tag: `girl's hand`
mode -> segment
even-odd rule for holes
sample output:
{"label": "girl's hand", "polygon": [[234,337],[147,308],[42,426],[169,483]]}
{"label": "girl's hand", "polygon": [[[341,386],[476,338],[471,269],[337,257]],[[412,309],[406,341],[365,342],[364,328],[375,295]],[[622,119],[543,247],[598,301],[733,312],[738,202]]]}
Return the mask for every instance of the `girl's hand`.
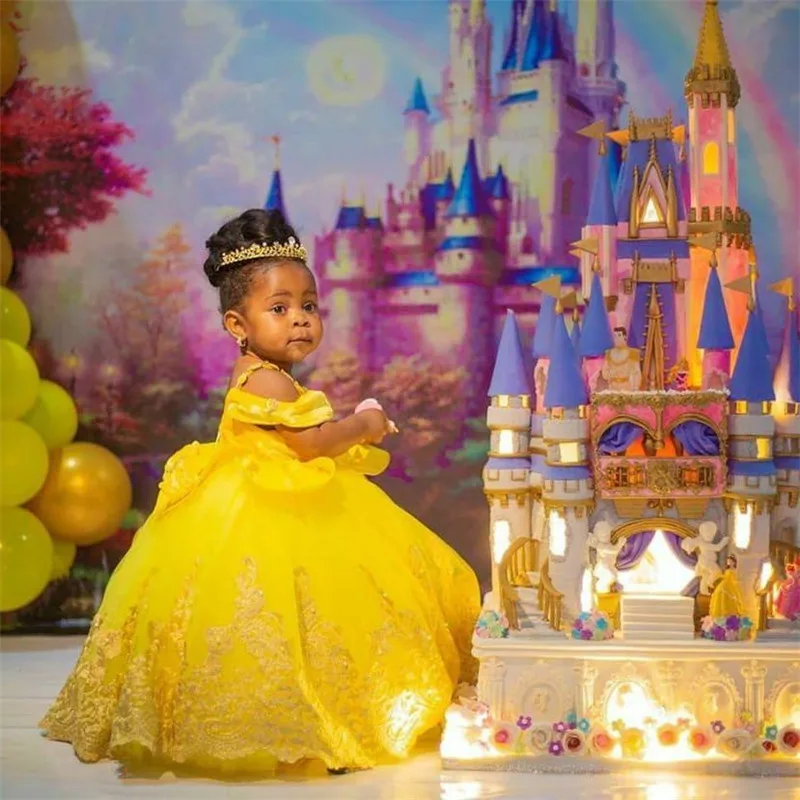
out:
{"label": "girl's hand", "polygon": [[374,398],[367,398],[358,404],[356,408],[354,413],[359,413],[362,411],[369,409],[375,409],[383,411],[381,404]]}
{"label": "girl's hand", "polygon": [[385,437],[391,430],[391,424],[383,411],[375,408],[368,408],[357,413],[363,419],[366,429],[364,439],[368,444],[380,444]]}

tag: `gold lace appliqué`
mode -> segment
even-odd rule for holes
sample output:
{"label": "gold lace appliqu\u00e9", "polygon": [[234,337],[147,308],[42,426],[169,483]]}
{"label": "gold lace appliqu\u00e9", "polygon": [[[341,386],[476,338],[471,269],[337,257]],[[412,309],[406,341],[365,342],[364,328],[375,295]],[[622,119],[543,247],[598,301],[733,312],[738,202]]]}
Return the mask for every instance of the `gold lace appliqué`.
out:
{"label": "gold lace appliqu\u00e9", "polygon": [[248,760],[263,764],[267,755],[283,763],[318,757],[329,766],[370,767],[388,755],[405,755],[417,736],[438,722],[453,685],[433,637],[414,613],[398,612],[383,595],[384,622],[368,635],[369,651],[357,662],[347,648],[343,631],[319,613],[307,573],[299,569],[295,574],[295,609],[283,616],[270,609],[253,560],[247,558],[236,583],[235,605],[230,623],[205,630],[195,616],[197,572],[188,575],[166,619],[151,619],[145,595],[118,630],[110,629],[101,615],[97,617],[75,670],[41,725],[51,738],[72,742],[78,757],[88,762],[111,756],[125,760],[143,752],[159,760],[199,765]]}

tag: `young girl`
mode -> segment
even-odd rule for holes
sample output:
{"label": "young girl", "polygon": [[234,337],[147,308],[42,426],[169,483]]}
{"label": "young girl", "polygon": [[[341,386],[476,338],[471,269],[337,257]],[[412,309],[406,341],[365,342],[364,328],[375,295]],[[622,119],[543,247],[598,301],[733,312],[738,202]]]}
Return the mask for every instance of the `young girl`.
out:
{"label": "young girl", "polygon": [[376,448],[392,426],[377,402],[362,404],[359,411],[336,422],[326,396],[298,385],[290,370],[318,347],[323,333],[315,283],[295,233],[279,213],[250,210],[223,226],[207,243],[206,275],[219,292],[224,326],[240,347],[215,444],[189,444],[168,461],[155,510],[112,578],[77,665],[41,725],[51,739],[71,742],[80,760],[154,761],[233,773],[272,774],[279,764],[315,758],[334,771],[364,768],[407,754],[419,736],[438,725],[458,683],[474,677],[469,640],[479,609],[478,586],[472,571],[451,549],[364,477],[386,469],[389,455]]}

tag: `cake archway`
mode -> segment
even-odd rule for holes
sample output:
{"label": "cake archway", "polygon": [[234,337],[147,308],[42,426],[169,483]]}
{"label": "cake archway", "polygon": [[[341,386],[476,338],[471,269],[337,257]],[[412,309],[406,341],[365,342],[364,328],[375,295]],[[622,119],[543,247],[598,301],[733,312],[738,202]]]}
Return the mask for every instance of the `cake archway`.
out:
{"label": "cake archway", "polygon": [[611,535],[611,542],[616,543],[637,534],[657,530],[675,534],[678,538],[693,538],[697,536],[697,531],[689,525],[678,519],[666,517],[646,517],[623,523],[615,528]]}

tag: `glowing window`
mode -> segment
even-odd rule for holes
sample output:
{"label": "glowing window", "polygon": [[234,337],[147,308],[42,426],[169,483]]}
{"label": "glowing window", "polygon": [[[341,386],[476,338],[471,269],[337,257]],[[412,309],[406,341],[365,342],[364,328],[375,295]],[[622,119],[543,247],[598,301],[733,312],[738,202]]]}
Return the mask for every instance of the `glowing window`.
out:
{"label": "glowing window", "polygon": [[646,202],[642,218],[642,222],[645,224],[658,224],[663,222],[663,216],[659,207],[654,197],[651,195]]}
{"label": "glowing window", "polygon": [[768,437],[757,437],[755,441],[756,443],[756,459],[768,459],[772,458],[772,446],[773,440]]}
{"label": "glowing window", "polygon": [[509,406],[509,402],[510,398],[509,395],[499,395],[497,403],[498,407],[505,408]]}
{"label": "glowing window", "polygon": [[703,173],[709,175],[714,175],[719,173],[719,162],[720,164],[719,145],[715,142],[708,142],[705,146],[703,152]]}
{"label": "glowing window", "polygon": [[733,413],[736,415],[744,415],[748,413],[748,401],[734,401],[733,406]]}
{"label": "glowing window", "polygon": [[748,503],[744,510],[739,507],[736,508],[734,512],[733,537],[735,546],[740,550],[744,551],[750,546],[753,517],[753,507]]}
{"label": "glowing window", "polygon": [[511,538],[511,530],[510,523],[506,520],[496,520],[493,525],[492,546],[492,553],[494,562],[498,564],[501,562],[510,544]]}
{"label": "glowing window", "polygon": [[727,114],[727,140],[729,144],[734,144],[736,140],[735,127],[735,114],[733,109],[728,109]]}
{"label": "glowing window", "polygon": [[559,459],[562,464],[578,464],[582,462],[582,456],[579,444],[575,442],[563,442],[559,444]]}
{"label": "glowing window", "polygon": [[549,517],[549,548],[550,554],[556,557],[561,557],[565,556],[567,548],[566,523],[565,519],[556,511],[551,511]]}
{"label": "glowing window", "polygon": [[509,455],[513,454],[515,450],[514,433],[512,430],[504,429],[499,431],[498,450],[501,455]]}

